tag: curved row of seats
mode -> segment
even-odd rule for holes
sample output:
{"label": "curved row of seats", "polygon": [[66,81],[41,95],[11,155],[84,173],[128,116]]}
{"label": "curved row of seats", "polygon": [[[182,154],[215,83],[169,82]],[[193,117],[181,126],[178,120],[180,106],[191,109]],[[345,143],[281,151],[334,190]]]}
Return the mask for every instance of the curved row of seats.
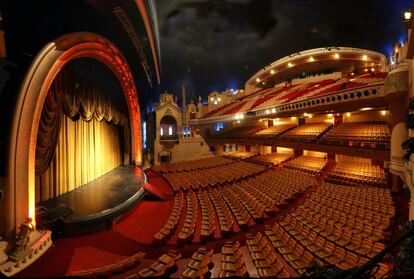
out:
{"label": "curved row of seats", "polygon": [[196,191],[200,188],[206,189],[207,187],[216,185],[216,184],[229,182],[256,174],[267,169],[263,166],[243,161],[239,161],[234,163],[225,165],[218,167],[214,167],[198,170],[194,170],[186,172],[166,173],[163,175],[172,187],[174,192],[178,192],[179,190],[188,191],[190,188]]}
{"label": "curved row of seats", "polygon": [[258,272],[259,278],[276,278],[274,277],[286,278],[291,277],[289,273],[286,269],[283,263],[278,259],[278,255],[274,250],[270,241],[260,232],[253,234],[246,234],[246,244],[250,253],[250,256]]}
{"label": "curved row of seats", "polygon": [[205,191],[200,191],[197,193],[197,197],[200,205],[201,211],[201,231],[200,236],[201,240],[206,240],[214,236],[215,231],[216,227],[215,222],[215,215],[213,206],[211,201],[208,195]]}
{"label": "curved row of seats", "polygon": [[183,193],[181,193],[175,196],[175,198],[174,205],[171,213],[166,223],[160,231],[155,234],[154,238],[154,242],[157,243],[161,243],[168,240],[174,233],[177,227],[179,220],[181,216],[182,209],[184,205],[184,197]]}
{"label": "curved row of seats", "polygon": [[340,162],[335,165],[334,169],[330,171],[327,177],[326,181],[332,182],[340,184],[352,185],[365,186],[374,186],[387,187],[387,178],[386,174],[384,170],[378,166],[367,163],[353,162],[344,162]]}
{"label": "curved row of seats", "polygon": [[70,276],[81,277],[110,277],[124,272],[139,265],[139,264],[145,256],[145,253],[139,252],[129,257],[116,263],[95,268],[83,270],[76,271],[71,273]]}
{"label": "curved row of seats", "polygon": [[343,142],[346,141],[360,142],[369,143],[386,143],[390,142],[390,138],[391,134],[389,125],[385,124],[369,123],[342,123],[337,126],[324,135],[323,140],[334,142],[333,141]]}
{"label": "curved row of seats", "polygon": [[[192,190],[188,191],[184,196],[182,191],[176,196],[173,210],[168,220],[161,230],[154,235],[154,243],[161,243],[166,241],[171,238],[175,231],[178,229],[178,242],[189,242],[194,237],[197,223],[198,204],[200,204],[201,212],[201,232],[200,237],[202,241],[212,238],[216,229],[215,216],[218,216],[218,225],[222,235],[228,235],[232,230],[234,222],[242,229],[246,228],[251,224],[255,224],[250,221],[261,222],[269,216],[274,214],[290,200],[316,183],[315,178],[308,174],[289,169],[283,169],[281,170],[270,170],[248,179],[225,185],[224,187],[217,187],[205,190],[198,190],[197,195]],[[186,211],[184,219],[184,224],[181,228],[177,228],[178,224],[183,213],[178,207],[182,207],[184,203],[183,199],[185,199],[186,207]]]}
{"label": "curved row of seats", "polygon": [[166,276],[172,273],[176,267],[177,261],[182,258],[182,254],[175,250],[169,250],[168,252],[162,255],[154,262],[150,266],[140,270],[138,273],[129,275],[130,276],[124,277],[129,279],[131,278],[154,277],[161,277]]}
{"label": "curved row of seats", "polygon": [[277,165],[289,159],[293,156],[292,154],[278,153],[271,153],[269,154],[256,156],[248,159],[249,162],[254,162],[252,163],[267,165],[265,166]]}
{"label": "curved row of seats", "polygon": [[292,124],[282,124],[278,125],[274,125],[250,135],[247,137],[256,138],[272,138],[281,134],[297,126],[298,125]]}
{"label": "curved row of seats", "polygon": [[304,124],[297,127],[288,131],[282,135],[282,138],[296,139],[303,140],[313,140],[319,137],[331,127],[331,123],[311,123],[307,124]]}
{"label": "curved row of seats", "polygon": [[244,259],[240,250],[240,244],[237,240],[235,243],[229,242],[225,243],[225,244],[221,249],[221,269],[219,274],[219,278],[234,277],[239,277],[247,275],[247,270]]}
{"label": "curved row of seats", "polygon": [[328,161],[326,157],[321,157],[305,156],[306,155],[295,158],[286,164],[286,167],[311,173],[316,175],[320,174],[325,167]]}
{"label": "curved row of seats", "polygon": [[195,193],[191,191],[186,194],[186,214],[183,225],[180,229],[179,233],[178,234],[178,242],[184,242],[191,241],[195,234],[198,212],[198,204],[197,199]]}
{"label": "curved row of seats", "polygon": [[209,158],[196,160],[184,161],[166,165],[155,166],[151,169],[161,174],[171,172],[177,172],[201,169],[224,165],[230,163],[234,163],[234,161],[228,158],[223,157],[219,156]]}
{"label": "curved row of seats", "polygon": [[212,260],[213,250],[208,250],[204,248],[200,248],[195,252],[194,252],[191,258],[187,264],[185,270],[181,273],[182,278],[189,278],[187,279],[196,278],[210,278],[210,272],[209,270],[213,268],[214,264],[213,265]]}

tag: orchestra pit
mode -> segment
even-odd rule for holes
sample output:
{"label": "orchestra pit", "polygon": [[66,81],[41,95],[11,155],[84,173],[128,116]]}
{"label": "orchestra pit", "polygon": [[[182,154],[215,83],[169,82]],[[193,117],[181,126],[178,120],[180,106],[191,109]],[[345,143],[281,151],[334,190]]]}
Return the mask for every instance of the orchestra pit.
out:
{"label": "orchestra pit", "polygon": [[[183,83],[180,93],[163,88],[163,49],[159,43],[164,29],[159,28],[156,0],[77,1],[46,1],[40,4],[6,1],[0,7],[3,16],[0,20],[0,114],[2,121],[0,135],[0,276],[24,278],[72,277],[91,278],[139,278],[143,277],[206,278],[244,277],[263,278],[412,278],[414,271],[414,99],[413,72],[414,40],[412,11],[406,11],[400,23],[404,26],[407,40],[395,44],[390,54],[351,46],[321,46],[277,56],[276,61],[264,61],[261,69],[253,71],[240,87],[198,97]],[[230,4],[214,4],[231,9],[233,1],[222,1]],[[27,30],[20,21],[33,27]],[[24,37],[32,40],[26,47]]]}

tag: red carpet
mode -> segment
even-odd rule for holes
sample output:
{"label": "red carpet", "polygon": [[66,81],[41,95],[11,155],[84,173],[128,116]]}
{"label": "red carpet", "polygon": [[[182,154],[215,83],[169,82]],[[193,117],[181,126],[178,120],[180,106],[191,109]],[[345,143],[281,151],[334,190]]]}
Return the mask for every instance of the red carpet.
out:
{"label": "red carpet", "polygon": [[[60,277],[75,271],[98,267],[116,262],[134,254],[140,251],[146,252],[148,258],[156,258],[169,249],[174,247],[167,245],[154,250],[151,244],[153,235],[160,230],[168,218],[173,206],[173,201],[161,201],[143,200],[110,229],[86,235],[61,238],[55,241],[52,247],[38,260],[32,265],[17,275],[20,277]],[[168,194],[172,195],[170,187],[162,177],[149,175],[149,182]]]}

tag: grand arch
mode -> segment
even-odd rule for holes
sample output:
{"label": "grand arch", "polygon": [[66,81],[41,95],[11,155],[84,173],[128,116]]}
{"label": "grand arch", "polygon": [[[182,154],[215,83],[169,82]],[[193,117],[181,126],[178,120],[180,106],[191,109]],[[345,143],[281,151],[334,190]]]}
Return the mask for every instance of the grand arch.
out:
{"label": "grand arch", "polygon": [[24,78],[17,101],[12,121],[9,143],[6,181],[7,185],[6,202],[6,229],[9,234],[27,217],[35,218],[35,154],[38,129],[42,108],[49,88],[52,82],[61,69],[70,61],[80,58],[90,58],[95,59],[107,66],[113,73],[121,85],[128,109],[130,123],[132,147],[132,159],[137,165],[141,164],[142,153],[141,146],[141,130],[140,111],[134,79],[126,60],[116,46],[104,37],[92,33],[80,32],[65,35],[45,45],[35,58]]}

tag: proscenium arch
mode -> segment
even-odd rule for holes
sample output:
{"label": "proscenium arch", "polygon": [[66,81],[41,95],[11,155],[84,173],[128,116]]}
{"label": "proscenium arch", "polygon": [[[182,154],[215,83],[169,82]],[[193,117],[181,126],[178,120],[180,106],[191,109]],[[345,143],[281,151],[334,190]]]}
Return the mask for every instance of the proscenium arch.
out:
{"label": "proscenium arch", "polygon": [[36,141],[42,108],[50,86],[57,75],[66,64],[76,59],[83,58],[92,58],[106,65],[116,77],[122,89],[128,109],[131,134],[132,158],[136,165],[141,164],[142,153],[141,140],[141,129],[140,110],[134,78],[124,57],[115,45],[107,39],[99,35],[85,32],[66,34],[60,37],[44,46],[35,58],[27,71],[20,89],[12,121],[9,143],[7,163],[6,224],[6,229],[9,234],[15,230],[26,217],[31,217],[35,221],[35,159]]}

